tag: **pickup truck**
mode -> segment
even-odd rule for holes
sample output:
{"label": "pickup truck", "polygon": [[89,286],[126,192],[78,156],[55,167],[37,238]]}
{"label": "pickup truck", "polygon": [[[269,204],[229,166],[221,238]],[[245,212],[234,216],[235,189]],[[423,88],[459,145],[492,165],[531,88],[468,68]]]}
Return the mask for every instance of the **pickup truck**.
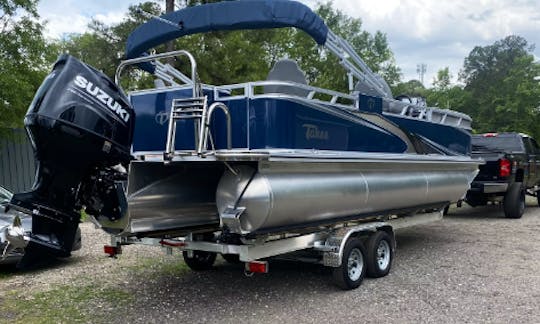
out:
{"label": "pickup truck", "polygon": [[526,134],[518,133],[486,133],[472,136],[472,157],[484,159],[487,163],[479,167],[479,172],[466,195],[465,202],[474,207],[488,204],[490,202],[503,204],[504,213],[507,218],[521,218],[525,208],[525,194],[536,196],[540,206],[540,197],[538,193],[540,181],[540,148],[535,140]]}

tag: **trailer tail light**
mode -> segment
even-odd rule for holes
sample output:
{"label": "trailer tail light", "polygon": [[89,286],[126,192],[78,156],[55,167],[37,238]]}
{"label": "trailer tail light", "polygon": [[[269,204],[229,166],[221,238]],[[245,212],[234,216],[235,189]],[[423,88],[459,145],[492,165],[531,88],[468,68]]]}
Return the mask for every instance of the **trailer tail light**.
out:
{"label": "trailer tail light", "polygon": [[499,162],[499,176],[502,177],[507,177],[511,175],[511,171],[512,167],[511,166],[511,162],[507,159],[500,159]]}
{"label": "trailer tail light", "polygon": [[118,246],[104,245],[104,253],[109,255],[110,257],[114,257],[118,254],[122,254],[121,247],[119,244]]}
{"label": "trailer tail light", "polygon": [[268,262],[264,261],[252,261],[250,262],[246,262],[245,264],[245,268],[246,272],[257,273],[268,273]]}

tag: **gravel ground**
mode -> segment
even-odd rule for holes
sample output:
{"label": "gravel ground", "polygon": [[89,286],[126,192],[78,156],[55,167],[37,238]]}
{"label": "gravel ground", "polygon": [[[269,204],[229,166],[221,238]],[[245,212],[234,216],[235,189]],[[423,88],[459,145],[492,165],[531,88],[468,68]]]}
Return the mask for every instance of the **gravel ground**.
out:
{"label": "gravel ground", "polygon": [[[49,268],[22,274],[9,268],[0,268],[0,292],[18,292],[24,297],[60,287],[82,287],[90,285],[97,291],[109,288],[126,292],[131,296],[128,301],[117,305],[92,297],[85,307],[96,312],[87,314],[83,321],[118,323],[184,322],[239,323],[320,323],[381,322],[412,323],[423,322],[466,323],[471,322],[516,323],[540,323],[540,208],[531,200],[522,219],[510,220],[503,218],[500,206],[452,209],[443,221],[399,231],[396,236],[398,246],[392,270],[386,278],[366,279],[358,290],[341,291],[332,284],[330,270],[321,266],[288,262],[272,262],[269,274],[244,277],[241,265],[229,265],[219,258],[214,270],[196,273],[186,270],[178,254],[167,256],[158,247],[128,246],[117,260],[102,255],[102,246],[108,242],[108,237],[88,223],[82,224],[83,248],[71,258],[57,262]],[[61,302],[66,306],[70,303],[69,298]],[[3,301],[0,295],[0,311]]]}

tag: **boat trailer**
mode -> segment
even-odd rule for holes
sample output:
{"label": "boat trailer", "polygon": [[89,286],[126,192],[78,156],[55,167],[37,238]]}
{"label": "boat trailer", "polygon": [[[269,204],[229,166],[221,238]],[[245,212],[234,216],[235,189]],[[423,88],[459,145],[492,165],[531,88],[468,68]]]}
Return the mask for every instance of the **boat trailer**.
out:
{"label": "boat trailer", "polygon": [[111,235],[111,245],[104,245],[104,252],[113,258],[122,253],[122,246],[136,244],[162,247],[168,255],[172,255],[174,250],[181,251],[186,263],[192,270],[200,271],[212,268],[218,253],[229,263],[245,263],[245,276],[251,276],[255,273],[269,273],[269,259],[281,259],[314,263],[333,268],[333,280],[336,285],[345,290],[358,288],[365,276],[376,278],[385,276],[389,273],[393,260],[396,243],[394,230],[428,223],[443,219],[443,210],[431,212],[382,220],[362,220],[324,226],[307,233],[286,233],[257,236],[251,239],[244,239],[238,244],[221,243],[219,239],[221,233],[217,232],[211,238],[206,234],[191,233],[184,237],[167,239],[146,237],[142,238]]}

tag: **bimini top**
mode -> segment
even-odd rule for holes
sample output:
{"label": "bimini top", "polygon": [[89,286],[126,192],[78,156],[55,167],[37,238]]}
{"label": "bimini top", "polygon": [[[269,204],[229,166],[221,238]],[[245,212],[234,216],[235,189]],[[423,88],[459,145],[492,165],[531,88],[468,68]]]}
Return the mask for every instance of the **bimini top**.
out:
{"label": "bimini top", "polygon": [[308,7],[299,2],[286,0],[239,0],[235,1],[226,1],[190,7],[155,18],[140,26],[129,35],[126,48],[126,55],[128,59],[138,57],[149,49],[174,39],[187,35],[212,31],[228,30],[291,27],[299,28],[308,34],[320,45],[325,44],[328,32],[328,28],[322,19]]}

